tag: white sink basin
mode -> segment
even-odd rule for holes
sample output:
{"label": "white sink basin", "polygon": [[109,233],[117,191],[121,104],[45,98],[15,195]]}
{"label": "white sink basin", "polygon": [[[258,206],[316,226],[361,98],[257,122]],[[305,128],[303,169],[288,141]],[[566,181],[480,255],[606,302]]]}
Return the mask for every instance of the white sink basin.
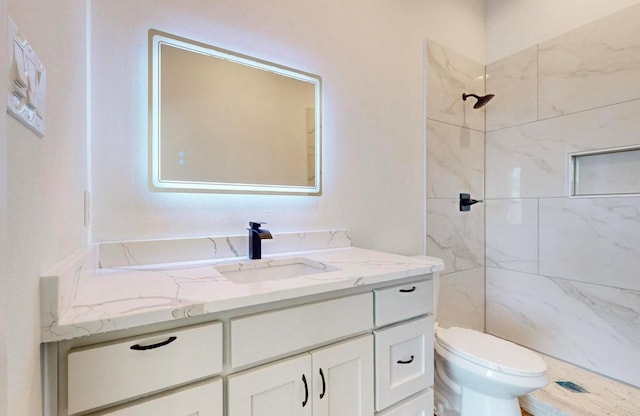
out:
{"label": "white sink basin", "polygon": [[287,279],[328,272],[339,270],[339,269],[317,262],[303,258],[288,258],[286,259],[270,259],[256,260],[215,266],[215,269],[232,282],[239,284],[253,283],[267,281]]}

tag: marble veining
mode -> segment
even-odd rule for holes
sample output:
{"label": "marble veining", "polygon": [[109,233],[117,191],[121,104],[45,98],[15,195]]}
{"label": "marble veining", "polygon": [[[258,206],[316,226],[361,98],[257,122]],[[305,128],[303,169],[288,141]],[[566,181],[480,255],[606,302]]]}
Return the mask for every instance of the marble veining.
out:
{"label": "marble veining", "polygon": [[[246,256],[248,252],[248,235],[238,235],[236,236],[209,237],[144,241],[135,241],[104,243],[99,244],[99,264],[101,268],[200,260]],[[282,252],[347,247],[351,245],[351,239],[349,230],[328,230],[299,233],[273,233],[274,239],[263,242],[262,253],[267,254]]]}
{"label": "marble veining", "polygon": [[640,265],[640,197],[627,197],[623,198],[588,198],[558,199],[552,198],[540,200],[540,274],[640,291],[640,280],[638,276]]}
{"label": "marble veining", "polygon": [[444,47],[433,41],[427,41],[427,48],[426,76],[427,80],[427,118],[484,132],[484,109],[477,110],[472,108],[472,100],[466,102],[462,101],[462,93],[473,93],[484,96],[485,90],[485,70],[484,65]]}
{"label": "marble veining", "polygon": [[216,270],[217,265],[235,265],[238,269],[247,262],[246,258],[213,259],[172,264],[123,266],[115,268],[97,268],[97,250],[92,248],[76,256],[42,277],[41,342],[51,342],[82,336],[211,313],[344,289],[432,273],[443,270],[442,260],[432,258],[414,258],[351,247],[338,248],[265,255],[265,259],[279,259],[293,256],[324,264],[333,271],[284,279],[241,284],[233,283]]}
{"label": "marble veining", "polygon": [[640,292],[626,289],[622,289],[487,267],[487,332],[557,357],[636,386],[640,387],[640,302]]}
{"label": "marble veining", "polygon": [[571,31],[539,45],[539,104],[540,118],[547,118],[640,98],[640,33],[637,29],[637,25],[640,20],[640,5],[636,5]]}
{"label": "marble veining", "polygon": [[463,213],[459,212],[459,199],[427,199],[427,254],[444,259],[445,265],[445,273],[450,273],[472,269],[484,266],[484,204],[475,204],[471,211]]}
{"label": "marble veining", "polygon": [[477,131],[432,120],[427,120],[427,198],[458,198],[460,192],[472,193],[476,198],[483,198],[484,192],[484,134]]}
{"label": "marble veining", "polygon": [[[636,416],[640,414],[640,389],[615,381],[551,357],[543,355],[542,357],[547,363],[550,382],[545,388],[538,390],[520,398],[521,407],[538,416]],[[557,385],[554,381],[571,381],[587,389],[589,393],[572,393]]]}
{"label": "marble veining", "polygon": [[490,200],[486,202],[486,262],[487,266],[532,273],[538,273],[538,199],[508,199],[506,200]]}
{"label": "marble veining", "polygon": [[[638,278],[640,267],[640,198],[636,195],[621,197],[571,197],[571,153],[637,146],[640,142],[640,33],[637,29],[640,16],[640,5],[635,5],[487,66],[487,91],[497,93],[496,97],[487,107],[486,160],[486,313],[487,331],[494,334],[636,386],[640,386],[640,284]],[[554,412],[555,407],[531,409],[535,415],[640,414],[587,404],[581,408]],[[634,167],[624,167],[624,174],[614,177],[617,189],[631,193],[638,182]],[[603,182],[603,167],[599,164],[591,173]],[[573,395],[576,399],[591,396]]]}
{"label": "marble veining", "polygon": [[486,135],[486,198],[564,197],[569,195],[568,166],[568,153],[637,145],[638,141],[637,133],[640,129],[640,99],[593,110],[489,132]]}
{"label": "marble veining", "polygon": [[485,302],[484,295],[485,281],[483,268],[477,268],[464,271],[441,275],[440,280],[440,289],[438,305],[438,323],[440,327],[451,327],[455,326],[472,329],[484,332],[485,328]]}
{"label": "marble veining", "polygon": [[522,124],[538,120],[538,48],[534,46],[487,65],[487,73],[486,88],[488,93],[497,95],[486,108],[486,130],[489,131]]}

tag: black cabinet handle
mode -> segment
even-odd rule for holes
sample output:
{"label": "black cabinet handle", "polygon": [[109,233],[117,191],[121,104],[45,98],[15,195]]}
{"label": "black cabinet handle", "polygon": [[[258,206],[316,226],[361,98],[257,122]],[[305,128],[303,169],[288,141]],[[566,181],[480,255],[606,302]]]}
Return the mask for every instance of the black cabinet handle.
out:
{"label": "black cabinet handle", "polygon": [[305,375],[303,373],[302,377],[302,380],[304,384],[305,390],[305,398],[303,402],[302,403],[302,407],[304,407],[307,405],[309,397],[309,393],[307,381]]}
{"label": "black cabinet handle", "polygon": [[177,340],[177,336],[172,336],[167,339],[167,340],[155,344],[142,346],[143,345],[136,344],[130,347],[131,350],[141,351],[153,349],[165,346]]}
{"label": "black cabinet handle", "polygon": [[321,375],[322,385],[322,391],[319,397],[321,400],[325,396],[326,390],[326,383],[324,374],[322,368],[320,368],[319,371],[320,377]]}
{"label": "black cabinet handle", "polygon": [[410,359],[406,361],[400,360],[397,361],[398,364],[408,364],[412,363],[414,359],[414,355],[411,355]]}
{"label": "black cabinet handle", "polygon": [[402,293],[410,293],[415,291],[416,290],[416,286],[412,286],[412,288],[410,289],[400,289],[399,292]]}

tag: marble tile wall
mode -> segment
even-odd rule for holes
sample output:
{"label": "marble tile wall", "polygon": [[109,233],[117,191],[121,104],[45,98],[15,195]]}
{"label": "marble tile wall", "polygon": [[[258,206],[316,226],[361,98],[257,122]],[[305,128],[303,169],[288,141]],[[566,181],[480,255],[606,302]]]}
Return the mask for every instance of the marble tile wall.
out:
{"label": "marble tile wall", "polygon": [[[486,158],[486,327],[489,332],[632,385],[640,386],[640,220],[640,196],[570,197],[570,153],[640,145],[640,34],[637,23],[640,19],[640,6],[636,5],[487,66],[487,90],[496,93],[496,97],[487,107]],[[640,177],[626,177],[625,181],[640,183]]]}
{"label": "marble tile wall", "polygon": [[488,65],[486,69],[487,73],[486,87],[488,92],[497,95],[491,102],[490,111],[486,111],[486,130],[490,131],[511,126],[523,124],[537,120],[538,84],[538,74],[537,45]]}
{"label": "marble tile wall", "polygon": [[636,99],[640,96],[640,69],[638,65],[640,58],[640,32],[637,28],[638,16],[638,6],[634,6],[540,44],[538,57],[539,77],[539,110],[541,119],[547,118]]}
{"label": "marble tile wall", "polygon": [[426,70],[427,88],[427,156],[427,255],[443,258],[445,262],[445,270],[441,274],[440,296],[438,316],[440,326],[461,326],[484,331],[484,205],[476,204],[471,211],[463,213],[459,211],[459,193],[471,193],[474,199],[484,199],[484,109],[478,110],[473,109],[474,99],[463,102],[462,93],[484,94],[484,65],[463,56],[430,40],[427,44],[427,66]]}
{"label": "marble tile wall", "polygon": [[428,41],[426,54],[427,64],[427,71],[426,75],[427,83],[427,118],[443,122],[484,132],[485,128],[485,121],[484,110],[477,111],[472,108],[472,100],[462,101],[462,93],[473,93],[484,96],[485,86],[485,68],[482,64],[455,52],[433,41]]}

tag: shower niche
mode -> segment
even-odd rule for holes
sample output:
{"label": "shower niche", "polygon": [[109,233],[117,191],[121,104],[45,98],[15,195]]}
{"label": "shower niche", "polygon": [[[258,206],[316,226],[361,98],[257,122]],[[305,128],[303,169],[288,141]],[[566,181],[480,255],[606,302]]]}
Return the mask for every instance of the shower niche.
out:
{"label": "shower niche", "polygon": [[570,154],[570,187],[572,196],[607,196],[636,195],[640,194],[640,183],[637,179],[640,175],[640,146],[600,150]]}

